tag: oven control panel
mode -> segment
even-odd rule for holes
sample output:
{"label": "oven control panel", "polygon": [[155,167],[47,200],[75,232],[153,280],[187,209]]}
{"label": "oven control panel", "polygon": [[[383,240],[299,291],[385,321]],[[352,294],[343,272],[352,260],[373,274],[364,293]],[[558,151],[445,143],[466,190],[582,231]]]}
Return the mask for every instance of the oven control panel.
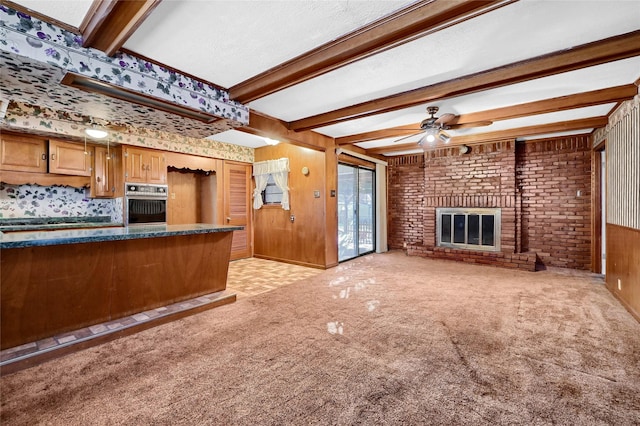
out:
{"label": "oven control panel", "polygon": [[125,186],[125,194],[127,197],[138,196],[166,198],[168,193],[168,185],[140,184],[127,183]]}

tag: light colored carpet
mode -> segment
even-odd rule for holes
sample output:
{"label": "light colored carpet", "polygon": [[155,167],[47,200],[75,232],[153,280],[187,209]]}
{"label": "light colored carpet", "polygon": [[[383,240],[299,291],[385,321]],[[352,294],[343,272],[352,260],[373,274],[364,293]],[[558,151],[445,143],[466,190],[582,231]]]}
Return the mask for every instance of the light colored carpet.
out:
{"label": "light colored carpet", "polygon": [[401,251],[357,259],[293,284],[62,358],[1,378],[2,424],[106,425],[115,424],[210,424],[214,425],[365,424],[520,424],[527,425],[566,424],[634,425],[640,418],[640,326],[606,290],[601,279],[588,274],[547,271],[532,273],[405,256]]}

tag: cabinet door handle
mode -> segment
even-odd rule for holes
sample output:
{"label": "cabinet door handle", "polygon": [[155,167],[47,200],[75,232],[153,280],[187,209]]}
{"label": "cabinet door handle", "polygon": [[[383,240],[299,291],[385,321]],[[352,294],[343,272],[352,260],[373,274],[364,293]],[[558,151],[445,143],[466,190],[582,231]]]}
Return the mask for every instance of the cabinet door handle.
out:
{"label": "cabinet door handle", "polygon": [[46,160],[47,158],[47,157],[46,153],[43,153],[42,156],[42,160]]}
{"label": "cabinet door handle", "polygon": [[232,220],[230,219],[232,218],[228,217],[226,218],[227,222],[230,222]]}
{"label": "cabinet door handle", "polygon": [[54,161],[55,161],[55,154],[51,154],[51,160]]}
{"label": "cabinet door handle", "polygon": [[96,177],[96,182],[99,183],[101,182],[101,177],[99,176]]}

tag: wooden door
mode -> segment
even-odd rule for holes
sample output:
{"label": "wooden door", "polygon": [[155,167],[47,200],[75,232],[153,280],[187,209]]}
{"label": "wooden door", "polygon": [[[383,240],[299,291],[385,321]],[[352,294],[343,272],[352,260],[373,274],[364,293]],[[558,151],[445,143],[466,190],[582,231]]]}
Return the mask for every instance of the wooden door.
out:
{"label": "wooden door", "polygon": [[92,150],[88,149],[85,153],[85,147],[81,144],[68,142],[57,140],[49,140],[49,173],[82,176],[91,176],[91,154]]}
{"label": "wooden door", "polygon": [[47,146],[45,140],[36,138],[10,134],[2,132],[1,137],[0,170],[17,171],[47,173]]}
{"label": "wooden door", "polygon": [[224,167],[224,200],[225,224],[230,225],[244,226],[246,228],[241,231],[234,231],[231,252],[231,259],[233,260],[252,256],[251,208],[251,165],[237,163],[225,162]]}

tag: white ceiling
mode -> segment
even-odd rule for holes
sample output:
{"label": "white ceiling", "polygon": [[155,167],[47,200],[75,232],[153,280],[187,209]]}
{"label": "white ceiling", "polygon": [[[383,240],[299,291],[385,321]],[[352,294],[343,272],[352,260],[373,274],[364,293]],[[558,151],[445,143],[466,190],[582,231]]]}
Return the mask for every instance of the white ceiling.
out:
{"label": "white ceiling", "polygon": [[181,0],[177,1],[163,1],[125,44],[126,48],[138,53],[222,86],[230,87],[296,56],[341,36],[399,8],[408,2],[395,1],[221,1]]}
{"label": "white ceiling", "polygon": [[[455,24],[248,103],[253,110],[287,122],[405,91],[435,84],[640,29],[640,2],[608,0],[520,0],[467,20]],[[412,3],[404,1],[302,0],[282,1],[164,0],[159,5],[125,43],[124,48],[201,79],[229,88],[323,44],[329,42]],[[440,113],[466,114],[633,83],[640,79],[640,55],[632,58],[428,103],[440,107]],[[414,126],[426,117],[426,104],[313,129],[332,138],[399,126]],[[617,104],[607,104],[584,108],[499,121],[489,126],[448,132],[454,135],[466,135],[608,115]],[[91,0],[28,1],[18,0],[18,4],[75,27],[79,26],[91,5]],[[264,146],[260,138],[236,129],[211,136],[219,141],[254,147]],[[392,145],[397,137],[356,144],[364,149]],[[121,122],[127,117],[109,116],[101,118]],[[588,128],[569,132],[573,134],[593,131]],[[565,133],[555,133],[544,136],[560,136]]]}

